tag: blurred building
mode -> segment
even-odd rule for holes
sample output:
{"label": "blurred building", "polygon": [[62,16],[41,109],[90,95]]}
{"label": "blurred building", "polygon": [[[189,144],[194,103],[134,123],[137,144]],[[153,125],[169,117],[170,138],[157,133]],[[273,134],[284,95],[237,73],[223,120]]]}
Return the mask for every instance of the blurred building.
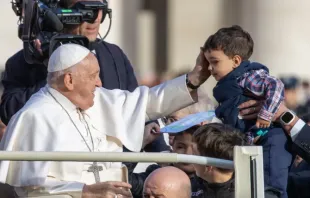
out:
{"label": "blurred building", "polygon": [[[166,75],[170,76],[193,67],[200,47],[211,33],[222,27],[238,24],[251,33],[255,42],[255,49],[251,60],[262,62],[270,68],[272,74],[276,76],[288,74],[306,78],[310,75],[309,63],[308,59],[310,50],[310,26],[308,22],[310,15],[310,1],[299,0],[295,1],[267,0],[196,0],[192,1],[184,0],[109,0],[110,6],[113,10],[112,28],[106,40],[117,44],[121,46],[135,67],[136,75],[141,81],[156,80],[156,76]],[[0,1],[1,19],[2,26],[0,36],[1,48],[0,65],[2,69],[6,59],[22,47],[22,43],[17,37],[17,19],[11,9],[10,1]],[[108,19],[106,19],[101,29],[101,34],[105,35],[108,25]],[[211,79],[211,85],[216,83]]]}

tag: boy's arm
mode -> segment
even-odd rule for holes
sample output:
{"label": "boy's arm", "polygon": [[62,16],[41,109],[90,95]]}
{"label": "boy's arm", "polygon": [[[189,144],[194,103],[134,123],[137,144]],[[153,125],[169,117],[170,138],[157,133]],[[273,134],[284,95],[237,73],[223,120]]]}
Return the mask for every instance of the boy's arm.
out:
{"label": "boy's arm", "polygon": [[252,93],[257,96],[263,96],[265,100],[262,108],[258,115],[259,118],[269,121],[271,121],[274,115],[275,114],[284,98],[284,86],[282,82],[278,79],[269,75],[265,70],[255,70],[255,71],[248,73],[248,74],[243,80],[239,82],[240,87],[241,86]]}

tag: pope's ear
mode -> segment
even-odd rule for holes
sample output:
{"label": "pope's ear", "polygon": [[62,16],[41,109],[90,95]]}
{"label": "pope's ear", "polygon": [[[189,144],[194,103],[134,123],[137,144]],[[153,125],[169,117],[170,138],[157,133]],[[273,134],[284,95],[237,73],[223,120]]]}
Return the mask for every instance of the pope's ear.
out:
{"label": "pope's ear", "polygon": [[73,84],[72,74],[71,73],[68,73],[64,74],[64,79],[63,77],[64,82],[64,86],[70,91],[72,91],[74,87]]}

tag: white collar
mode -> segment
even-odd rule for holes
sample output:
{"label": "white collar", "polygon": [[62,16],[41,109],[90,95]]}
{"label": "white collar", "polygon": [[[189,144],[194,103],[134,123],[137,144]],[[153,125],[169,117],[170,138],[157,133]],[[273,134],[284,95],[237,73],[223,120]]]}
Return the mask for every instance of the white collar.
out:
{"label": "white collar", "polygon": [[55,89],[47,85],[46,87],[48,92],[50,92],[48,93],[53,95],[51,96],[57,100],[56,102],[60,103],[61,106],[68,112],[76,111],[79,108],[77,107],[66,97],[58,91]]}

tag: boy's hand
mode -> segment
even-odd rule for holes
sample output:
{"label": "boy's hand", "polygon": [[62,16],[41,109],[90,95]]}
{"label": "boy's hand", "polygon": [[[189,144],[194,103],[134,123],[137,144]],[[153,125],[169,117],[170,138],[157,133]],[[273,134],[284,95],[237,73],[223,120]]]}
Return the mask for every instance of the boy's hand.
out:
{"label": "boy's hand", "polygon": [[270,122],[260,118],[257,118],[256,125],[257,128],[268,128],[270,126]]}
{"label": "boy's hand", "polygon": [[159,137],[161,133],[160,132],[160,128],[158,124],[154,122],[153,122],[149,123],[149,124],[145,126],[144,133],[142,149],[144,149],[144,147],[152,142],[158,137]]}

